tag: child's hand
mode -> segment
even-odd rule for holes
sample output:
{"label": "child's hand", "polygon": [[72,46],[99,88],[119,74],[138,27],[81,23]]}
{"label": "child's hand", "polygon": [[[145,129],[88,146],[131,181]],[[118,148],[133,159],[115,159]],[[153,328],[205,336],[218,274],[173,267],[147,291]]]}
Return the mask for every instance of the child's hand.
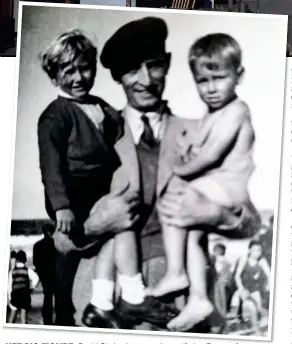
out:
{"label": "child's hand", "polygon": [[75,217],[73,213],[70,209],[61,209],[56,212],[56,220],[57,222],[56,227],[56,231],[60,231],[63,233],[70,233],[71,230],[75,223]]}
{"label": "child's hand", "polygon": [[186,137],[187,132],[186,130],[181,133],[181,134],[177,136],[176,142],[176,146],[175,148],[176,154],[183,157],[187,155],[190,149],[190,144],[187,142]]}

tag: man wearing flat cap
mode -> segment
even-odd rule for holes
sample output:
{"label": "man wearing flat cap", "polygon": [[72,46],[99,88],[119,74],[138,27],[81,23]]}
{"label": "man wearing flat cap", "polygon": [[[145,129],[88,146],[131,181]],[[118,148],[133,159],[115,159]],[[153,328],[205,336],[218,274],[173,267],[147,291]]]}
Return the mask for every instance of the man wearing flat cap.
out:
{"label": "man wearing flat cap", "polygon": [[[176,147],[174,138],[180,133],[187,129],[189,121],[174,116],[163,99],[163,94],[171,59],[171,54],[167,52],[165,45],[168,33],[166,23],[161,18],[147,17],[142,19],[130,22],[123,26],[113,34],[106,43],[101,54],[101,62],[104,67],[110,70],[113,79],[122,86],[127,98],[127,105],[121,112],[123,123],[123,134],[116,146],[122,165],[119,171],[119,178],[130,183],[129,190],[138,192],[141,205],[139,214],[142,220],[137,232],[144,278],[148,286],[154,286],[164,275],[165,262],[160,225],[156,211],[156,206],[158,202],[162,213],[168,216],[170,223],[176,224],[185,229],[191,228],[194,222],[193,193],[188,187],[177,190],[177,195],[162,194],[169,177],[168,171],[165,163],[166,157]],[[235,212],[223,207],[215,206],[210,202],[206,207],[210,206],[212,210],[214,230],[236,238],[252,236],[257,230],[259,225],[259,217],[250,201]],[[87,287],[90,282],[92,263],[90,259],[83,259],[79,266],[74,285],[73,298],[77,311],[77,320],[88,301],[88,292]],[[85,224],[85,231],[92,236],[97,236],[104,231],[100,219],[105,217],[109,212],[104,205],[104,200],[108,195],[96,203],[93,212]],[[179,331],[193,331],[195,321],[192,314],[187,314]],[[196,281],[190,281],[189,302],[192,298],[192,290],[195,290]],[[192,255],[192,248],[188,246],[188,254]],[[205,236],[205,245],[207,253],[207,236]],[[107,219],[107,224],[111,222],[110,214]]]}

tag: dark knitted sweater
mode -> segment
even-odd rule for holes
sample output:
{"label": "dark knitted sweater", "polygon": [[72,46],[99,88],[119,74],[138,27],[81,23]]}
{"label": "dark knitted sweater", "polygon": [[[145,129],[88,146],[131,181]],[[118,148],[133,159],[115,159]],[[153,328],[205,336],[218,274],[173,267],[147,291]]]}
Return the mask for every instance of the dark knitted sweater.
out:
{"label": "dark knitted sweater", "polygon": [[38,127],[38,137],[41,173],[45,191],[46,208],[50,217],[54,219],[56,210],[67,208],[71,209],[80,222],[87,218],[89,212],[94,203],[109,191],[112,174],[119,164],[119,159],[113,149],[113,145],[120,133],[120,115],[105,102],[101,99],[96,97],[89,97],[88,102],[100,105],[105,117],[102,123],[106,136],[99,131],[94,124],[77,104],[73,101],[59,96],[45,110],[39,118]]}

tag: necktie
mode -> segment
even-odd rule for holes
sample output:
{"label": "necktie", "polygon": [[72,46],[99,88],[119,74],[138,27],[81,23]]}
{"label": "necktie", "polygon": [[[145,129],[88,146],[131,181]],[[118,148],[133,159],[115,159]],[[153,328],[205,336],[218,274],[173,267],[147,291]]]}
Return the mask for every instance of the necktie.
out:
{"label": "necktie", "polygon": [[145,115],[144,114],[141,118],[144,124],[144,130],[141,137],[141,140],[149,146],[151,147],[155,146],[156,142],[153,131],[151,127],[149,122],[149,118]]}

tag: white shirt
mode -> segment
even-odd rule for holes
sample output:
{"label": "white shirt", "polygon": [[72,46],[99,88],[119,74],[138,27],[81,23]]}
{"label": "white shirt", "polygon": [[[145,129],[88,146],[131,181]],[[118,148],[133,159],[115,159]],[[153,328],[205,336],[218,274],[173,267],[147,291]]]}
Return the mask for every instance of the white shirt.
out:
{"label": "white shirt", "polygon": [[157,141],[161,141],[164,134],[166,128],[164,118],[168,114],[164,114],[156,112],[143,113],[133,108],[129,104],[124,108],[123,114],[128,123],[131,130],[134,142],[137,145],[140,141],[142,135],[144,131],[144,123],[142,119],[141,119],[143,115],[147,116],[149,120],[149,123],[153,131],[154,136]]}
{"label": "white shirt", "polygon": [[[102,123],[104,119],[105,116],[99,104],[92,104],[80,103],[76,102],[76,105],[80,107],[87,116],[93,123],[97,129],[102,131],[103,129]],[[72,96],[63,91],[59,86],[58,89],[58,94],[64,98],[70,99],[74,100],[75,98]]]}

